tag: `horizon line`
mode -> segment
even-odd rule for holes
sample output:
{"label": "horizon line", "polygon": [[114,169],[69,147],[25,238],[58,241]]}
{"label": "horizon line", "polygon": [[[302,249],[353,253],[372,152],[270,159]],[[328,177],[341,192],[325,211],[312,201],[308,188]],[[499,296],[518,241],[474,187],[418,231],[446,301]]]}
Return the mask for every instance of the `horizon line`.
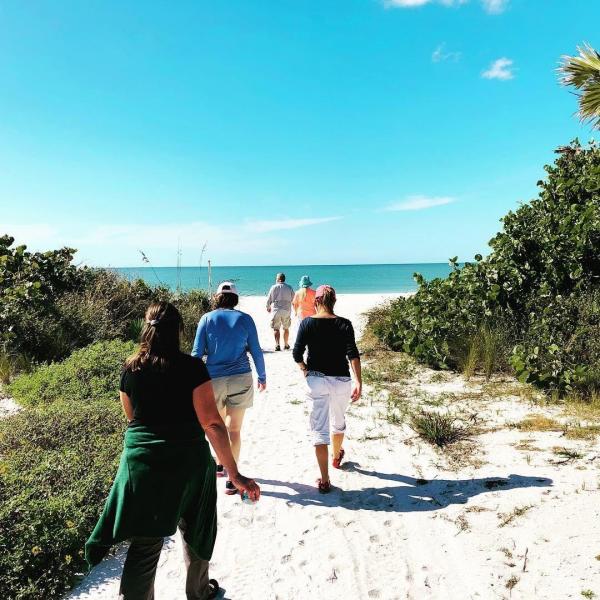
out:
{"label": "horizon line", "polygon": [[[421,262],[391,263],[322,263],[306,264],[302,263],[294,264],[262,264],[258,265],[226,264],[211,265],[212,268],[232,268],[236,267],[255,268],[276,268],[280,267],[284,268],[291,267],[330,267],[363,266],[400,266],[423,265],[449,265],[449,260],[445,261]],[[96,268],[133,269],[145,268],[148,269],[156,268],[207,269],[208,265],[176,265],[151,265],[129,266],[113,266],[109,265],[104,267],[93,267]],[[462,264],[463,260],[458,263]]]}

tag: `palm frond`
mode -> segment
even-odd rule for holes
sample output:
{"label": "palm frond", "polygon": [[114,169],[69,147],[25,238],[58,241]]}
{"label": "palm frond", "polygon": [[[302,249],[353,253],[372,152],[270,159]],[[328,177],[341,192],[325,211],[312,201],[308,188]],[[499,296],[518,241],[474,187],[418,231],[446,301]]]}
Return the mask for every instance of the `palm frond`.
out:
{"label": "palm frond", "polygon": [[582,47],[578,47],[579,56],[563,56],[559,67],[560,81],[563,85],[576,88],[579,101],[579,109],[578,114],[582,121],[591,121],[594,127],[600,128],[600,54],[587,43]]}

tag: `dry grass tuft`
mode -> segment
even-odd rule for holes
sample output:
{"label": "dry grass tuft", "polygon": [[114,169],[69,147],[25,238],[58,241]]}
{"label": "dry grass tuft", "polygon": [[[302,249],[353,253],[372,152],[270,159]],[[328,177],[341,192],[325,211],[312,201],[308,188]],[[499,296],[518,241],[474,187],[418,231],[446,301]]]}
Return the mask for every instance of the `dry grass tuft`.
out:
{"label": "dry grass tuft", "polygon": [[552,431],[561,432],[565,430],[564,426],[554,419],[540,414],[531,414],[520,422],[513,425],[522,431]]}
{"label": "dry grass tuft", "polygon": [[504,527],[510,524],[515,520],[523,515],[531,509],[534,505],[523,505],[525,506],[517,507],[509,513],[499,513],[498,516],[500,520],[499,527]]}

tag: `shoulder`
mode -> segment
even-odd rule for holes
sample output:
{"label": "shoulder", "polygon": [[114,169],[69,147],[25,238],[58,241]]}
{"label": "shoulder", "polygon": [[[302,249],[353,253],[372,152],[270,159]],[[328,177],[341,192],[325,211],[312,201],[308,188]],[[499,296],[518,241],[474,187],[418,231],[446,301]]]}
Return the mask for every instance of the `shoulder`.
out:
{"label": "shoulder", "polygon": [[185,369],[205,369],[206,367],[204,361],[199,357],[195,357],[181,352],[179,361],[181,366]]}
{"label": "shoulder", "polygon": [[344,317],[338,316],[336,318],[340,326],[344,328],[352,328],[352,322],[348,319]]}

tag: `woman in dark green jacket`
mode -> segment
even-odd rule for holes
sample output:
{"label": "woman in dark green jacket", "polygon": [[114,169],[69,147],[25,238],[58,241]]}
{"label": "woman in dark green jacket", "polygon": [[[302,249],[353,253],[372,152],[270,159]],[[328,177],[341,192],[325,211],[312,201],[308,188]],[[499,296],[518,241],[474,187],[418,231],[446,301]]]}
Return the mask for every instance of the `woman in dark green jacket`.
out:
{"label": "woman in dark green jacket", "polygon": [[123,600],[153,600],[155,573],[164,537],[172,535],[179,528],[183,539],[185,564],[187,569],[186,594],[188,600],[205,600],[217,596],[218,583],[208,578],[208,562],[211,558],[216,536],[216,500],[215,467],[206,439],[210,442],[237,489],[255,501],[260,497],[260,489],[254,481],[240,474],[231,452],[227,431],[217,410],[209,375],[203,361],[180,352],[180,335],[183,325],[181,315],[171,303],[153,303],[148,309],[138,351],[127,360],[121,379],[120,397],[128,422],[119,469],[102,514],[86,545],[86,557],[90,565],[98,564],[115,543],[131,540],[121,579],[119,598]]}

